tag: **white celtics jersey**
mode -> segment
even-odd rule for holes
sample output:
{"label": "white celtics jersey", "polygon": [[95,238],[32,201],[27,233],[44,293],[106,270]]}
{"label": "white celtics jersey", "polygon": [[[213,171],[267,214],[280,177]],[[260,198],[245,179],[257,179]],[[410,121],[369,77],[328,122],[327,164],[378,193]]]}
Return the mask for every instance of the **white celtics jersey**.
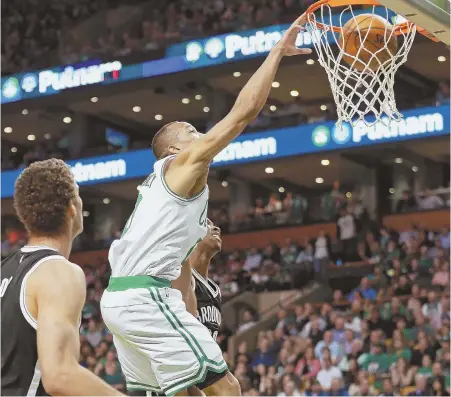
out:
{"label": "white celtics jersey", "polygon": [[182,198],[174,194],[165,183],[163,170],[167,161],[171,160],[175,156],[170,156],[156,162],[154,166],[154,172],[139,187],[139,193],[135,208],[128,221],[123,231],[120,239],[113,242],[109,251],[109,260],[112,270],[112,277],[119,277],[141,275],[148,275],[173,280],[179,277],[182,264],[200,240],[204,238],[207,232],[208,186],[198,195],[189,199]]}

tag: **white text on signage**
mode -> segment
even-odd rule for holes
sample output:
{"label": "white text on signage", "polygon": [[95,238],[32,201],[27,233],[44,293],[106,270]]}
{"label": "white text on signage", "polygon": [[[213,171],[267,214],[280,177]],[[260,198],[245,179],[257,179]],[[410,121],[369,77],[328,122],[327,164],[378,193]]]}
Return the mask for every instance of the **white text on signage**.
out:
{"label": "white text on signage", "polygon": [[80,183],[84,182],[101,180],[125,176],[127,171],[126,162],[122,159],[94,163],[90,164],[83,164],[79,162],[70,168],[75,176],[76,182]]}
{"label": "white text on signage", "polygon": [[263,157],[276,154],[277,150],[277,143],[276,139],[272,137],[264,138],[239,142],[232,142],[214,158],[214,163],[231,161],[235,160],[253,158]]}
{"label": "white text on signage", "polygon": [[437,113],[407,117],[397,122],[392,122],[388,125],[388,119],[384,120],[370,127],[367,126],[362,122],[357,123],[353,130],[353,142],[360,142],[365,137],[372,141],[394,138],[398,137],[431,133],[443,131],[444,127],[444,120],[442,114]]}
{"label": "white text on signage", "polygon": [[50,70],[44,70],[39,73],[39,93],[45,93],[50,87],[56,91],[76,87],[100,83],[100,82],[104,81],[105,73],[108,73],[121,70],[122,66],[121,62],[117,61],[114,61],[86,67],[76,68],[68,66],[61,72],[57,72]]}

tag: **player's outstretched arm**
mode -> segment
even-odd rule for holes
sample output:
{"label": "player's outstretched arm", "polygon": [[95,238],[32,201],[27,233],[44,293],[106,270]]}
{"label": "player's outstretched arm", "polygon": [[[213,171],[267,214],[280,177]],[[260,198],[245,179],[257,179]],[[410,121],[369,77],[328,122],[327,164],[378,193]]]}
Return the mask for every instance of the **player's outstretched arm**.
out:
{"label": "player's outstretched arm", "polygon": [[288,56],[312,53],[311,49],[297,48],[295,44],[298,33],[307,20],[305,13],[295,21],[280,40],[271,51],[261,66],[254,74],[243,88],[230,112],[204,136],[184,150],[179,154],[173,162],[176,167],[178,164],[197,163],[201,162],[209,164],[217,154],[242,132],[245,127],[259,114],[266,102],[276,73],[283,56]]}
{"label": "player's outstretched arm", "polygon": [[122,395],[88,370],[78,364],[80,346],[79,337],[79,326],[81,311],[85,302],[86,288],[86,282],[82,270],[77,266],[65,260],[55,260],[42,264],[30,277],[27,283],[27,295],[33,297],[37,306],[37,338],[38,354],[43,384],[45,389],[50,395],[66,396],[93,396]]}

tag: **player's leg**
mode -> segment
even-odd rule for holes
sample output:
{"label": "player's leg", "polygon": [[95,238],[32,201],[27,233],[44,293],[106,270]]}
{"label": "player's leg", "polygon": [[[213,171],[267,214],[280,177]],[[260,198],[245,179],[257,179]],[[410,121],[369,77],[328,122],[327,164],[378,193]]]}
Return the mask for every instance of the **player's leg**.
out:
{"label": "player's leg", "polygon": [[[241,391],[240,386],[238,380],[229,372],[227,372],[226,375],[207,387],[203,388],[203,392],[208,396],[241,396]],[[202,385],[198,385],[198,386],[202,388]]]}
{"label": "player's leg", "polygon": [[[139,319],[147,310],[152,317],[152,309],[140,298],[141,294],[140,290],[134,289],[128,289],[122,290],[113,288],[109,290],[112,282],[104,293],[101,302],[101,310],[103,319],[106,325],[113,334],[113,340],[117,353],[121,368],[126,380],[127,391],[137,396],[145,395],[148,391],[155,395],[164,395],[153,372],[152,366],[148,354],[137,347],[130,339],[131,336],[140,335],[139,323]],[[143,311],[138,313],[137,306]],[[148,290],[143,289],[144,293]]]}
{"label": "player's leg", "polygon": [[[140,388],[172,396],[208,379],[209,372],[225,376],[228,370],[219,348],[205,327],[196,320],[194,316],[188,313],[182,300],[180,291],[170,288],[170,281],[144,276],[111,278],[109,286],[101,301],[102,314],[108,327],[123,346],[117,348],[119,360],[126,376],[128,390]],[[142,368],[135,368],[133,354],[146,360]]]}
{"label": "player's leg", "polygon": [[205,393],[203,393],[200,389],[195,386],[192,386],[185,390],[176,393],[176,396],[198,396],[205,397]]}
{"label": "player's leg", "polygon": [[[237,396],[241,395],[239,383],[229,371],[226,363],[223,358],[222,352],[217,343],[215,342],[207,328],[203,325],[192,315],[186,311],[184,303],[181,300],[181,293],[173,289],[169,291],[171,296],[167,301],[169,306],[164,309],[169,312],[169,316],[175,319],[183,337],[182,342],[192,345],[193,353],[189,355],[188,361],[195,356],[201,363],[199,374],[196,379],[192,379],[192,384],[207,394],[218,396]],[[178,385],[172,385],[169,391],[173,390]],[[159,372],[154,368],[155,373],[158,379]]]}

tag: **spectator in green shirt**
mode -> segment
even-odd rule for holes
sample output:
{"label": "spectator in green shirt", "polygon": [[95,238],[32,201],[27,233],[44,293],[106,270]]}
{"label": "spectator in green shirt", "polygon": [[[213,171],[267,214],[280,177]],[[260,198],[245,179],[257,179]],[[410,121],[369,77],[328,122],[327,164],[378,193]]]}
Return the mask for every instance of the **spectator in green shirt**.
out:
{"label": "spectator in green shirt", "polygon": [[432,361],[430,356],[428,355],[424,355],[422,358],[422,366],[419,368],[417,373],[421,374],[429,378],[430,377],[432,376]]}
{"label": "spectator in green shirt", "polygon": [[383,353],[383,344],[377,344],[372,347],[372,352],[366,356],[365,360],[362,364],[362,368],[371,373],[378,375],[382,374],[387,373],[392,363],[392,359],[390,355]]}
{"label": "spectator in green shirt", "polygon": [[420,268],[424,268],[429,269],[432,267],[433,262],[432,258],[428,256],[428,248],[426,245],[422,245],[420,249],[420,255],[419,262]]}
{"label": "spectator in green shirt", "polygon": [[412,352],[406,345],[403,341],[403,340],[393,338],[392,341],[393,355],[393,361],[396,361],[399,357],[403,357],[409,363],[412,355]]}
{"label": "spectator in green shirt", "polygon": [[393,261],[393,259],[398,259],[400,256],[400,251],[397,247],[395,242],[392,240],[388,241],[387,250],[386,260],[389,261]]}

